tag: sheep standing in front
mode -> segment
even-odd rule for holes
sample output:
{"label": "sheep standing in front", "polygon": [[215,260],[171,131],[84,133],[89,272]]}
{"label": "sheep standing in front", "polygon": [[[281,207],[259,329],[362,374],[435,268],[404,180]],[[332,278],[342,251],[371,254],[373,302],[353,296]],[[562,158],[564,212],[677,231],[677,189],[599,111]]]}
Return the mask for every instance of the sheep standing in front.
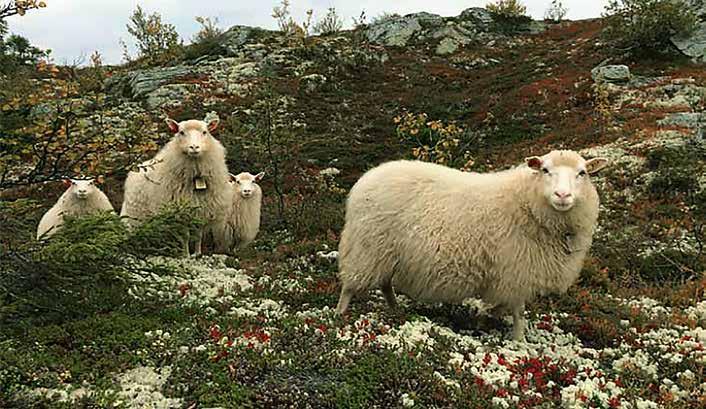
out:
{"label": "sheep standing in front", "polygon": [[339,276],[343,285],[336,312],[344,314],[353,296],[372,288],[380,288],[391,308],[396,305],[394,288],[415,299],[436,302],[460,303],[471,297],[481,298],[499,310],[511,310],[513,317],[513,340],[523,340],[525,328],[524,304],[535,296],[553,292],[562,293],[576,280],[590,246],[598,215],[599,198],[589,176],[607,165],[603,157],[586,161],[574,151],[553,151],[544,156],[526,158],[526,165],[495,173],[467,173],[434,164],[412,161],[389,162],[369,171],[353,186],[347,202],[346,219],[339,246]]}
{"label": "sheep standing in front", "polygon": [[[157,213],[165,204],[178,201],[185,201],[195,205],[200,209],[197,216],[207,223],[195,238],[194,255],[200,255],[202,250],[201,245],[203,233],[210,230],[223,219],[226,206],[230,197],[228,186],[228,173],[225,161],[225,149],[221,143],[210,134],[219,126],[217,118],[207,123],[199,120],[189,120],[178,123],[170,119],[166,119],[167,125],[175,135],[157,154],[153,159],[143,164],[138,172],[130,172],[125,183],[124,202],[120,213],[129,225],[134,226]],[[184,252],[190,253],[187,247]]]}
{"label": "sheep standing in front", "polygon": [[259,230],[260,222],[262,195],[261,187],[257,184],[264,176],[264,172],[253,175],[247,172],[236,175],[232,175],[229,184],[232,191],[232,200],[230,205],[227,209],[225,219],[217,234],[220,238],[219,243],[219,252],[231,253],[238,247],[246,246],[254,240]]}
{"label": "sheep standing in front", "polygon": [[105,194],[97,187],[95,179],[65,179],[63,182],[67,189],[60,197],[53,207],[44,214],[39,224],[37,231],[37,239],[49,238],[58,230],[63,223],[65,216],[83,216],[92,214],[102,211],[114,211],[113,207]]}

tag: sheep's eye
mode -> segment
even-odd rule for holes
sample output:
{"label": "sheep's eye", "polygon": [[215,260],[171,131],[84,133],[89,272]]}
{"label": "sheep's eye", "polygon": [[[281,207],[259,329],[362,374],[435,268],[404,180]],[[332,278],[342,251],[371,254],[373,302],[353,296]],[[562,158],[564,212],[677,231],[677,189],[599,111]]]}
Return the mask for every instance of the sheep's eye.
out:
{"label": "sheep's eye", "polygon": [[587,174],[585,170],[580,170],[582,171],[579,171],[578,175],[579,177],[583,177],[587,175],[585,174]]}
{"label": "sheep's eye", "polygon": [[203,135],[207,135],[207,131],[203,131],[203,133],[202,131]]}
{"label": "sheep's eye", "polygon": [[545,174],[549,174],[550,173],[548,169],[546,168],[542,168],[542,172]]}
{"label": "sheep's eye", "polygon": [[178,135],[183,136],[184,136],[184,132],[183,131],[179,131],[178,134]]}

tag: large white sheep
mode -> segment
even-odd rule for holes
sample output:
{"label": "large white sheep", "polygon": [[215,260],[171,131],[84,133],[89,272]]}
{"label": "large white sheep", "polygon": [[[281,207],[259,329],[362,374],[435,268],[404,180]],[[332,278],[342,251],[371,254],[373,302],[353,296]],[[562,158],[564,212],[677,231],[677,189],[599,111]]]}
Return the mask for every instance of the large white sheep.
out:
{"label": "large white sheep", "polygon": [[246,171],[237,175],[231,175],[229,185],[232,196],[231,205],[227,208],[224,221],[216,233],[219,251],[226,253],[232,253],[235,248],[246,246],[254,240],[259,230],[260,222],[262,195],[261,187],[257,184],[264,176],[264,171],[254,175]]}
{"label": "large white sheep", "polygon": [[40,221],[37,231],[37,239],[49,238],[58,230],[63,223],[65,216],[83,216],[92,214],[102,211],[114,211],[113,207],[105,194],[97,187],[95,179],[65,179],[63,182],[67,189],[59,198],[52,208],[45,213]]}
{"label": "large white sheep", "polygon": [[178,123],[171,119],[167,119],[166,123],[175,135],[157,154],[153,159],[142,164],[139,171],[129,173],[125,183],[124,199],[121,214],[129,225],[134,226],[157,213],[165,204],[178,201],[185,201],[198,206],[200,212],[196,215],[207,223],[195,239],[194,255],[200,255],[203,232],[211,230],[215,224],[221,221],[230,196],[228,186],[228,173],[225,161],[225,149],[221,143],[210,134],[218,127],[218,119],[213,119],[207,123],[199,120],[189,120]]}
{"label": "large white sheep", "polygon": [[384,164],[365,173],[352,189],[347,202],[345,226],[340,239],[339,277],[343,285],[336,312],[344,314],[353,296],[372,288],[380,288],[391,308],[396,305],[393,287],[415,299],[436,302],[460,303],[471,297],[479,298],[501,310],[511,310],[513,317],[513,340],[523,340],[525,327],[524,304],[537,295],[555,292],[562,293],[576,280],[590,246],[598,215],[599,198],[588,176],[606,166],[607,162],[603,157],[586,161],[574,151],[553,151],[542,157],[529,157],[522,166],[496,173],[467,173],[434,164],[412,161],[397,161]]}

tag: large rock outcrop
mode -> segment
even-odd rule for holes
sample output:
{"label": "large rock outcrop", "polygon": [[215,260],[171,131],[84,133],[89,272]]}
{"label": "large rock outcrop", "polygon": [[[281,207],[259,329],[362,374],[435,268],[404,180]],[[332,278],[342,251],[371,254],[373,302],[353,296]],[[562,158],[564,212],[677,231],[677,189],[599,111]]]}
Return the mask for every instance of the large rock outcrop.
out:
{"label": "large rock outcrop", "polygon": [[671,39],[673,44],[684,54],[696,61],[702,62],[706,61],[706,0],[689,0],[685,2],[691,7],[698,18],[697,28],[689,37],[675,37]]}

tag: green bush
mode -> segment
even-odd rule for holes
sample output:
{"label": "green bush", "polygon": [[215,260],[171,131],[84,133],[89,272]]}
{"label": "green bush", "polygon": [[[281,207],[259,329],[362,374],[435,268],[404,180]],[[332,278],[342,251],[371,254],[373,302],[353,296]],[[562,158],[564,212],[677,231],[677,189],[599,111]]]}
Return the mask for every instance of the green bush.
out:
{"label": "green bush", "polygon": [[319,33],[323,35],[328,35],[338,33],[343,27],[343,22],[334,7],[330,7],[327,13],[324,18],[319,21],[314,25],[313,30],[315,33]]}
{"label": "green bush", "polygon": [[526,16],[527,9],[525,5],[519,0],[497,0],[493,3],[486,4],[486,9],[491,13],[497,16],[507,18],[511,18],[522,17]]}
{"label": "green bush", "polygon": [[655,175],[650,182],[648,186],[648,191],[653,197],[660,198],[668,198],[677,193],[691,194],[695,192],[699,185],[697,180],[699,163],[703,163],[703,159],[697,147],[686,146],[673,148],[667,147],[657,148],[648,152],[646,159],[646,166],[651,170],[655,171]]}
{"label": "green bush", "polygon": [[186,247],[186,241],[195,236],[204,223],[200,220],[193,217],[196,208],[186,203],[177,203],[163,207],[161,212],[143,223],[130,234],[123,246],[127,253],[137,257],[152,256],[178,256],[184,254]]}
{"label": "green bush", "polygon": [[605,9],[603,17],[606,27],[604,34],[608,40],[626,48],[662,51],[671,47],[670,37],[689,35],[696,27],[697,18],[691,9],[681,0],[611,0]]}
{"label": "green bush", "polygon": [[67,217],[62,227],[49,240],[38,242],[32,239],[37,220],[36,204],[28,201],[11,203],[0,202],[0,221],[15,220],[0,239],[0,269],[3,273],[3,279],[0,283],[0,325],[29,321],[47,323],[82,317],[99,312],[110,311],[126,303],[127,289],[134,275],[153,270],[145,260],[147,256],[158,255],[172,256],[183,254],[184,243],[203,223],[193,218],[194,206],[183,204],[166,205],[163,211],[130,233],[118,215],[107,212],[79,218]]}
{"label": "green bush", "polygon": [[519,31],[533,20],[532,18],[526,15],[526,7],[518,0],[498,0],[493,3],[486,4],[486,8],[492,15],[494,22],[494,30],[504,33],[512,34]]}
{"label": "green bush", "polygon": [[[158,65],[178,58],[181,54],[183,50],[183,46],[178,34],[174,25],[162,22],[162,16],[157,12],[147,15],[139,5],[138,5],[131,16],[127,27],[128,33],[134,37],[138,52],[138,58],[144,59],[147,64]],[[124,58],[129,61],[131,60],[126,44],[122,42]]]}

